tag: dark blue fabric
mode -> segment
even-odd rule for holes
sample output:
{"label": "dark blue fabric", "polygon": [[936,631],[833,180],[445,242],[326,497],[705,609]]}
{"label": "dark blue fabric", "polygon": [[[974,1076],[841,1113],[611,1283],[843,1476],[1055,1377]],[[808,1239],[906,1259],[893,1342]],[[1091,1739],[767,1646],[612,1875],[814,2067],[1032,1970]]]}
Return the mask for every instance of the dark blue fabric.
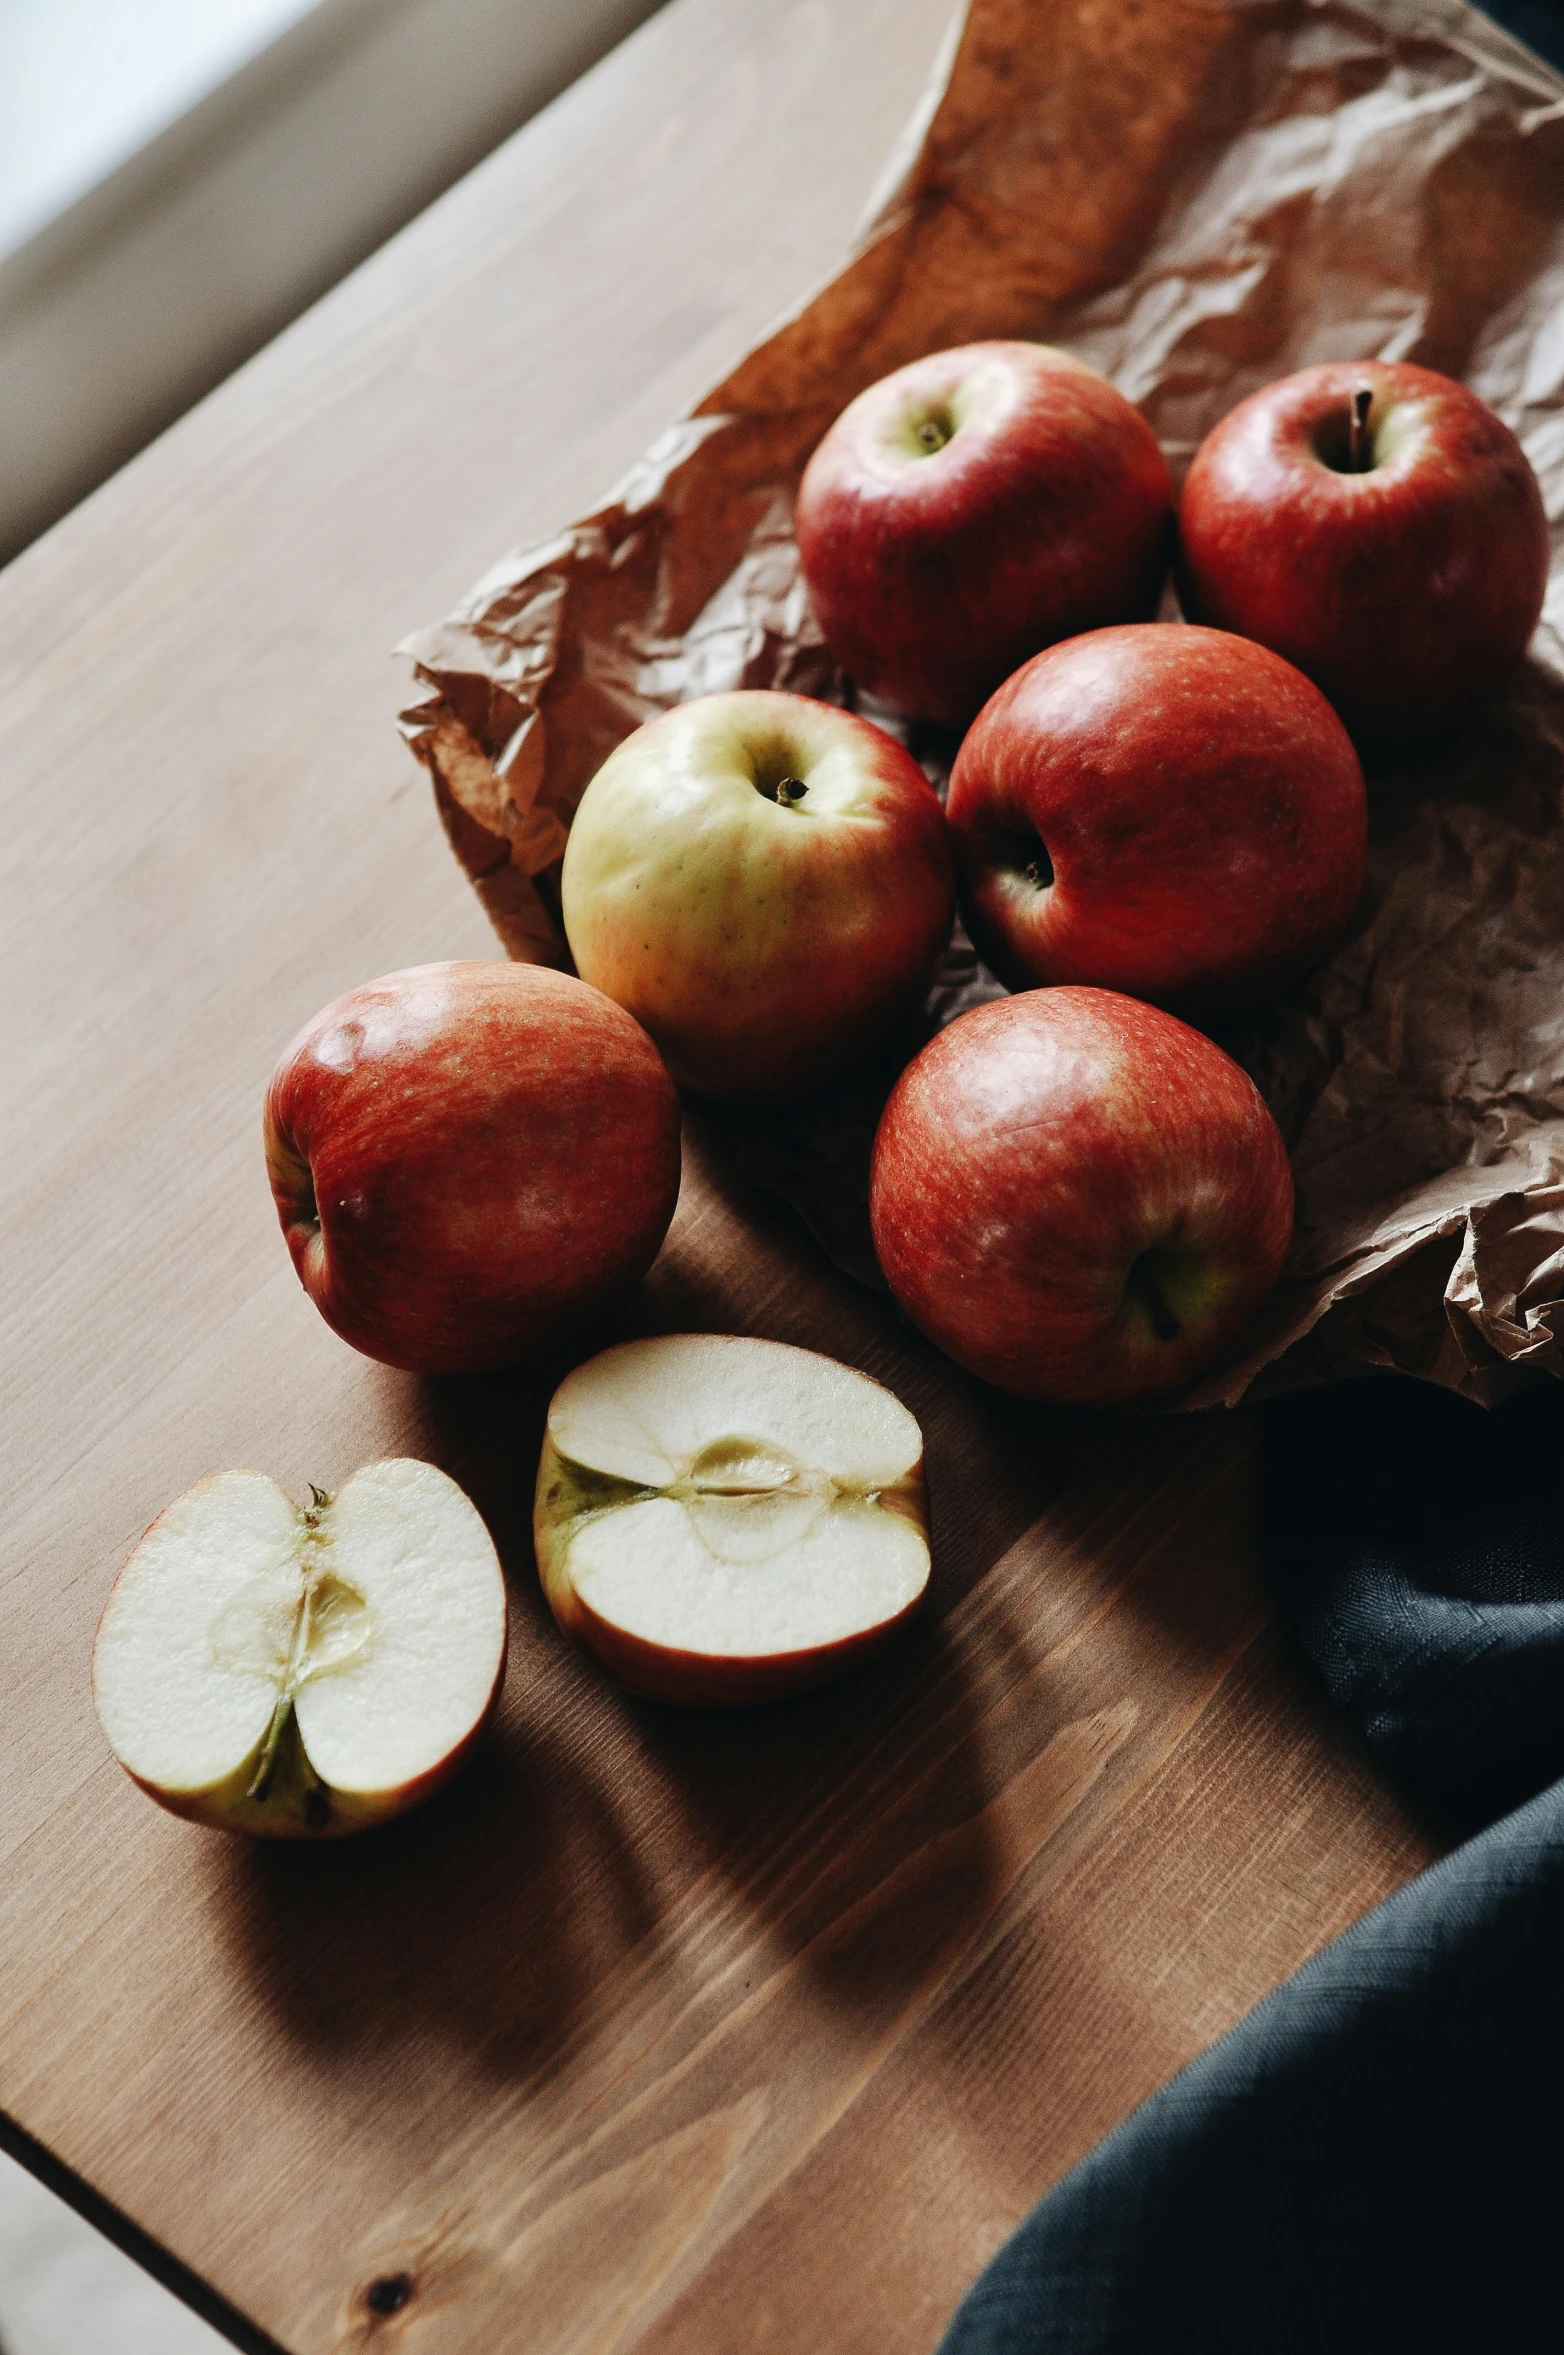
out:
{"label": "dark blue fabric", "polygon": [[944,2355],[1492,2355],[1564,2348],[1564,1780],[1564,1386],[1548,1384],[1490,1415],[1418,1384],[1366,1380],[1280,1403],[1265,1415],[1264,1531],[1269,1559],[1305,1650],[1411,1796],[1444,1824],[1467,1825],[1512,1808],[1326,1950],[1112,2135],[1043,2202],[968,2294],[945,2341]]}
{"label": "dark blue fabric", "polygon": [[1536,53],[1564,71],[1564,0],[1483,0],[1484,13],[1501,24]]}
{"label": "dark blue fabric", "polygon": [[1550,1383],[1488,1416],[1452,1395],[1409,1382],[1386,1380],[1308,1394],[1272,1409],[1268,1434],[1267,1547],[1271,1567],[1300,1634],[1336,1701],[1360,1723],[1391,1773],[1453,1832],[1474,1829],[1564,1774],[1564,1400]]}

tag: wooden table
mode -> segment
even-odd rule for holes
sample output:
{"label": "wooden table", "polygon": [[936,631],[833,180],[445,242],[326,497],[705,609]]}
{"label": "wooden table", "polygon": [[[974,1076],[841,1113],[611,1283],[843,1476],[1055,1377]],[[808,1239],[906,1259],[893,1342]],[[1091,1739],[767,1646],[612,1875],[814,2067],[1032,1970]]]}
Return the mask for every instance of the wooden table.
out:
{"label": "wooden table", "polygon": [[[692,1719],[625,1702],[560,1643],[538,1599],[525,1530],[542,1401],[526,1381],[429,1386],[358,1360],[314,1316],[277,1235],[259,1156],[259,1095],[279,1045],[328,996],[389,967],[494,948],[391,721],[405,679],[386,649],[450,602],[501,548],[575,514],[837,256],[937,48],[949,0],[680,0],[28,555],[3,578],[6,1540],[0,1577],[0,2092],[13,2148],[60,2172],[246,2345],[460,2355],[929,2349],[968,2278],[1037,2196],[1127,2110],[1428,1854],[1277,1629],[1252,1559],[1250,1434],[1242,1421],[1133,1423],[1016,1409],[954,1373],[692,1138],[680,1215],[634,1318],[811,1341],[892,1381],[927,1426],[937,1538],[936,1608],[893,1661],[828,1696],[740,1721]],[[424,1451],[468,1484],[501,1540],[517,1603],[504,1714],[480,1764],[425,1815],[356,1845],[294,1853],[246,1848],[161,1816],[105,1756],[87,1691],[90,1637],[113,1571],[153,1511],[204,1471],[252,1463],[300,1491],[389,1451]]]}

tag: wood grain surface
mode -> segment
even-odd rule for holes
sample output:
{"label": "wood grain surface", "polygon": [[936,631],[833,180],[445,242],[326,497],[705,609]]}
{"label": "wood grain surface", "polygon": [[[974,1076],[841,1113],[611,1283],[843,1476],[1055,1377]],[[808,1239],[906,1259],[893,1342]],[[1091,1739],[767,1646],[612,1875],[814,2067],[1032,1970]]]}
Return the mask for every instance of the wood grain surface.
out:
{"label": "wood grain surface", "polygon": [[[502,547],[575,513],[838,256],[940,42],[949,0],[680,0],[0,579],[5,1109],[3,1351],[6,1540],[0,1578],[0,2106],[36,2145],[292,2355],[383,2346],[422,2355],[928,2350],[970,2274],[1041,2191],[1138,2100],[1430,1853],[1286,1646],[1255,1568],[1248,1427],[1064,1416],[1010,1405],[957,1374],[735,1178],[719,1142],[692,1125],[679,1217],[629,1325],[750,1330],[827,1349],[890,1381],[926,1423],[937,1549],[933,1608],[918,1634],[878,1669],[808,1703],[720,1721],[628,1703],[559,1643],[537,1593],[525,1528],[547,1380],[423,1384],[356,1359],[314,1317],[277,1234],[259,1154],[259,1096],[275,1053],[319,1002],[380,970],[494,947],[391,723],[404,679],[385,649],[449,603]],[[113,1571],[154,1511],[202,1472],[253,1463],[300,1491],[388,1451],[425,1452],[469,1486],[500,1540],[515,1595],[513,1659],[500,1723],[465,1781],[422,1815],[353,1846],[251,1850],[160,1815],[106,1757],[87,1691],[90,1638]]]}

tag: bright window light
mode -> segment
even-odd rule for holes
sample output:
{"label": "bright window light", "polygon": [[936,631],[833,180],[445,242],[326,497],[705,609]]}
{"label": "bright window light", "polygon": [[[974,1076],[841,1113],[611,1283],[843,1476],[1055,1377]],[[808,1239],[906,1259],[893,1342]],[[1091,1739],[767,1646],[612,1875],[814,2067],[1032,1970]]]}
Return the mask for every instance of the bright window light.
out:
{"label": "bright window light", "polygon": [[0,254],[12,250],[314,7],[316,0],[0,0]]}

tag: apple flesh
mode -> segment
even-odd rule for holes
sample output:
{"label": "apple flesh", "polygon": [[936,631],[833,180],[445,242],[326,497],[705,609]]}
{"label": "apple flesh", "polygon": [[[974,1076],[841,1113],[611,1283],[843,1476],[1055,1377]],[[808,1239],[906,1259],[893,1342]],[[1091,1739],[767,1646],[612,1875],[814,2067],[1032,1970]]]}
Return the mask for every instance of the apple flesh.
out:
{"label": "apple flesh", "polygon": [[679,1335],[619,1344],[574,1371],[554,1394],[537,1484],[534,1529],[540,1577],[559,1626],[634,1692],[655,1700],[714,1708],[773,1700],[825,1683],[880,1649],[920,1604],[930,1566],[921,1431],[891,1392],[864,1375],[808,1350],[744,1337]]}
{"label": "apple flesh", "polygon": [[1358,899],[1365,865],[1367,817],[1363,773],[1347,732],[1317,687],[1268,649],[1224,632],[1184,625],[1144,624],[1097,631],[1048,650],[1023,667],[989,702],[962,743],[948,796],[967,926],[981,953],[1011,988],[1071,982],[1117,989],[1193,1013],[1223,1012],[1261,998],[1310,969],[1338,940]]}
{"label": "apple flesh", "polygon": [[678,1096],[649,1038],[619,1006],[575,978],[533,966],[472,961],[417,966],[351,991],[315,1016],[284,1053],[269,1086],[265,1114],[266,1158],[279,1215],[301,1281],[330,1326],[353,1346],[390,1365],[428,1374],[478,1372],[535,1358],[605,1314],[646,1273],[670,1222],[681,1176]]}
{"label": "apple flesh", "polygon": [[943,809],[915,760],[885,732],[846,712],[790,694],[743,690],[697,699],[647,724],[619,746],[589,784],[571,829],[561,877],[565,930],[580,973],[644,1024],[680,1084],[698,1094],[747,1102],[780,1102],[812,1092],[865,1053],[918,1000],[949,937],[956,901],[953,863]]}
{"label": "apple flesh", "polygon": [[1515,435],[1474,393],[1452,379],[1409,363],[1337,362],[1304,371],[1254,393],[1218,424],[1195,455],[1179,506],[1179,591],[1187,615],[1261,641],[1309,674],[1357,734],[1410,739],[1445,731],[1502,688],[1519,664],[1541,612],[1549,570],[1549,530],[1538,483]]}
{"label": "apple flesh", "polygon": [[408,1810],[442,1786],[465,1760],[501,1689],[508,1614],[503,1576],[484,1522],[459,1487],[430,1464],[395,1458],[363,1467],[334,1498],[317,1489],[301,1508],[271,1478],[250,1470],[205,1478],[158,1516],[114,1582],[95,1641],[93,1676],[96,1711],[114,1756],[144,1791],[176,1814],[224,1829],[278,1837],[324,1837],[362,1829]]}
{"label": "apple flesh", "polygon": [[1108,991],[1065,986],[994,1001],[957,1018],[903,1072],[878,1128],[871,1170],[871,1219],[878,1258],[897,1301],[930,1340],[979,1377],[1024,1398],[1092,1405],[1125,1405],[1158,1398],[1197,1378],[1233,1340],[1271,1291],[1289,1246],[1293,1197],[1286,1151],[1274,1121],[1247,1075],[1209,1040],[1159,1009]]}
{"label": "apple flesh", "polygon": [[901,368],[860,395],[829,429],[804,470],[794,522],[803,574],[825,641],[862,689],[908,717],[960,728],[1017,664],[1050,643],[1092,628],[1153,615],[1169,567],[1173,496],[1166,462],[1149,424],[1107,380],[1065,352],[1027,342],[992,341],[937,352]]}

